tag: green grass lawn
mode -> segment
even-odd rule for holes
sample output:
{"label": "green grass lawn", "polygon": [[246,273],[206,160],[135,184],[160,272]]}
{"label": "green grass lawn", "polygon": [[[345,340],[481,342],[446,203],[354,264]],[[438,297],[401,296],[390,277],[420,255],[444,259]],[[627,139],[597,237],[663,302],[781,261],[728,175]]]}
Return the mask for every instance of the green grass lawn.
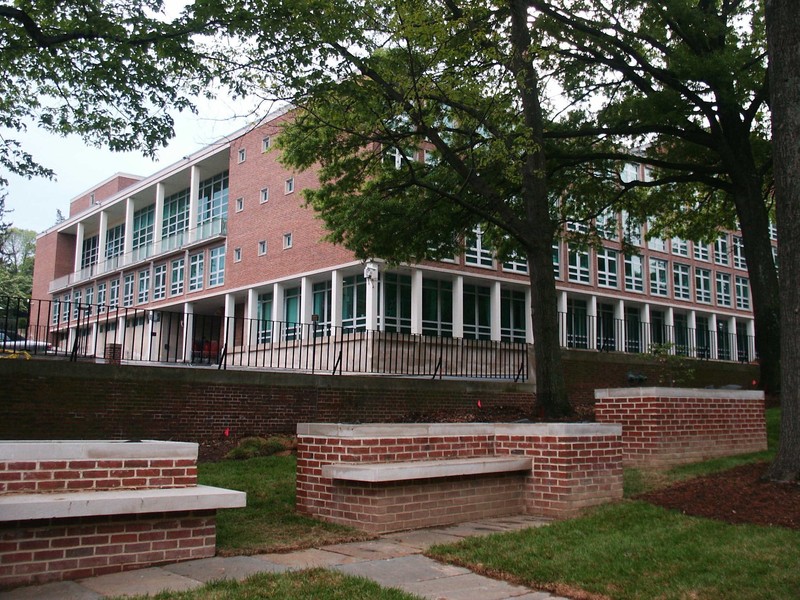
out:
{"label": "green grass lawn", "polygon": [[200,464],[198,470],[198,481],[203,484],[247,492],[247,507],[219,511],[217,517],[217,551],[219,555],[249,554],[273,552],[317,546],[372,537],[355,529],[331,524],[300,515],[295,512],[295,477],[296,459],[292,456],[270,456],[237,461]]}
{"label": "green grass lawn", "polygon": [[333,571],[316,569],[280,574],[267,573],[255,575],[242,582],[232,581],[223,581],[211,583],[195,590],[183,592],[163,592],[154,596],[145,596],[125,597],[131,600],[147,598],[161,600],[261,600],[265,599],[280,600],[419,600],[417,596],[410,595],[395,589],[387,589],[365,579],[347,576]]}

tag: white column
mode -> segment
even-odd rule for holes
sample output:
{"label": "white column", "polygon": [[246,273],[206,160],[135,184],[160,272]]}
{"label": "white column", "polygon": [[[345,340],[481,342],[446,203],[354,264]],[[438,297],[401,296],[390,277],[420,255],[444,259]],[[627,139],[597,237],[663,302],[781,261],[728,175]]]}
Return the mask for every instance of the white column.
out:
{"label": "white column", "polygon": [[199,202],[199,187],[201,174],[199,167],[195,165],[191,167],[190,176],[189,211],[188,237],[190,242],[197,240],[197,225]]}
{"label": "white column", "polygon": [[[418,335],[422,333],[422,319],[423,289],[423,273],[420,269],[414,268],[411,275],[411,333]],[[463,326],[463,318],[462,320],[462,328]]]}
{"label": "white column", "polygon": [[646,302],[641,309],[641,321],[646,324],[643,328],[642,351],[644,353],[649,353],[652,339],[652,326],[650,312],[650,305]]}
{"label": "white column", "polygon": [[670,306],[667,308],[666,315],[666,341],[670,344],[669,353],[672,354],[676,354],[676,349],[674,346],[675,342],[674,321],[674,308]]}
{"label": "white column", "polygon": [[98,274],[107,272],[108,268],[106,262],[106,248],[108,221],[108,215],[106,211],[101,211],[99,215],[98,251]]}
{"label": "white column", "polygon": [[494,281],[490,290],[490,306],[491,332],[490,336],[492,341],[501,341],[501,285],[499,281]]}
{"label": "white column", "polygon": [[452,295],[453,334],[454,338],[464,338],[464,277],[458,274],[453,280]]}
{"label": "white column", "polygon": [[285,321],[284,308],[284,285],[276,282],[273,286],[272,322]]}
{"label": "white column", "polygon": [[81,270],[82,254],[85,231],[85,226],[83,222],[79,222],[77,225],[75,250],[74,259],[74,266],[73,271],[77,273]]}
{"label": "white column", "polygon": [[738,350],[738,343],[737,320],[735,316],[731,316],[728,321],[729,335],[728,337],[730,345],[730,360],[735,361],[739,361]]}
{"label": "white column", "polygon": [[748,345],[749,361],[751,362],[755,360],[755,334],[754,319],[748,319],[746,323],[746,329],[748,337]]}
{"label": "white column", "polygon": [[615,350],[622,352],[626,351],[627,330],[627,325],[625,317],[625,305],[624,300],[619,299],[614,306],[614,317],[615,321],[614,325],[615,329]]}
{"label": "white column", "polygon": [[564,290],[559,293],[557,304],[559,329],[560,333],[560,347],[567,347],[567,319],[566,315],[567,311],[567,294]]}
{"label": "white column", "polygon": [[711,314],[709,318],[709,328],[710,350],[710,359],[718,359],[718,344],[717,319],[716,314]]}
{"label": "white column", "polygon": [[126,211],[124,237],[122,264],[124,265],[129,264],[133,261],[132,252],[134,216],[135,205],[133,198],[128,198],[126,201]]}
{"label": "white column", "polygon": [[312,323],[311,315],[313,311],[313,286],[309,277],[303,277],[301,280],[301,284],[300,313],[299,318],[300,322],[303,327]]}
{"label": "white column", "polygon": [[243,342],[246,347],[256,343],[257,337],[258,300],[258,291],[254,288],[249,288],[247,294],[247,300],[245,310],[246,327],[244,329],[244,338]]}
{"label": "white column", "polygon": [[694,310],[690,310],[688,314],[687,325],[689,332],[688,334],[689,338],[688,342],[689,344],[689,356],[693,357],[697,357],[697,339],[698,335],[697,328],[696,313]]}
{"label": "white column", "polygon": [[194,318],[193,303],[189,302],[185,302],[183,306],[184,319],[183,342],[183,352],[184,362],[192,362],[193,340],[193,328]]}
{"label": "white column", "polygon": [[374,331],[378,329],[378,317],[379,299],[378,294],[379,288],[377,271],[373,276],[366,279],[366,327],[367,331]]}
{"label": "white column", "polygon": [[[224,317],[225,325],[223,329],[223,344],[227,346],[227,352],[229,356],[233,351],[235,343],[235,298],[233,294],[227,293],[224,298]],[[218,351],[222,352],[222,346]]]}
{"label": "white column", "polygon": [[341,271],[335,269],[331,274],[331,305],[330,309],[331,313],[331,324],[334,329],[334,332],[338,332],[342,325],[343,282]]}
{"label": "white column", "polygon": [[158,183],[156,187],[156,199],[155,206],[153,244],[153,254],[158,255],[161,251],[161,238],[163,223],[163,216],[165,192],[165,187],[163,183]]}
{"label": "white column", "polygon": [[592,295],[589,300],[587,307],[588,324],[587,331],[587,345],[588,349],[597,349],[597,329],[598,325],[597,322],[597,296]]}
{"label": "white column", "polygon": [[526,342],[530,344],[534,343],[533,330],[532,303],[532,295],[530,285],[525,290],[525,303],[526,325]]}

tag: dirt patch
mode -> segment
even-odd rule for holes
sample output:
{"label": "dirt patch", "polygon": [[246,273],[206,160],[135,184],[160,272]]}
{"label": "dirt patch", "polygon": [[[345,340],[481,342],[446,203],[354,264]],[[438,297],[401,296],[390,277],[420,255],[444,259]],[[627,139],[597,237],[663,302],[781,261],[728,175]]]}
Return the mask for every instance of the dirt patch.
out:
{"label": "dirt patch", "polygon": [[716,474],[700,477],[643,495],[638,498],[663,507],[680,511],[685,514],[715,519],[735,524],[748,523],[767,526],[777,526],[800,530],[800,485],[793,483],[778,483],[763,481],[762,477],[768,467],[768,463],[755,463],[738,467]]}

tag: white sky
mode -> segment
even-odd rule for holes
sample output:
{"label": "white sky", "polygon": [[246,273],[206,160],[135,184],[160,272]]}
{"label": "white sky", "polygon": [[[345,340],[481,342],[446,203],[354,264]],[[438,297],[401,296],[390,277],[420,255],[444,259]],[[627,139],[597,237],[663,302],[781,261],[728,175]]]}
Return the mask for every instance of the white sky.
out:
{"label": "white sky", "polygon": [[54,225],[58,209],[68,217],[69,201],[117,172],[147,176],[245,125],[247,120],[233,115],[245,112],[234,108],[217,99],[214,103],[200,102],[198,116],[187,113],[175,115],[176,136],[167,148],[160,150],[157,162],[147,158],[138,153],[114,153],[104,148],[87,147],[78,136],[62,138],[34,128],[23,134],[10,134],[21,143],[24,150],[32,154],[39,163],[55,170],[56,180],[37,178],[29,180],[10,174],[5,205],[6,209],[5,221],[16,227],[40,232]]}

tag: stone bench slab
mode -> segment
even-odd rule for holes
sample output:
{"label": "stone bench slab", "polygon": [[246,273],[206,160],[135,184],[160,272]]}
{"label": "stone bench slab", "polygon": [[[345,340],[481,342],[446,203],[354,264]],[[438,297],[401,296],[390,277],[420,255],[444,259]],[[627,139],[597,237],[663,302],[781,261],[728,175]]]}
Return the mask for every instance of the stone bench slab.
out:
{"label": "stone bench slab", "polygon": [[332,479],[375,483],[476,475],[520,471],[528,471],[532,469],[532,459],[528,457],[497,457],[492,456],[461,459],[376,463],[336,463],[322,466],[322,475]]}
{"label": "stone bench slab", "polygon": [[0,496],[0,522],[42,519],[135,514],[213,510],[224,508],[237,508],[246,506],[246,494],[242,492],[207,486],[194,486],[182,488],[149,489],[35,494],[15,494]]}

